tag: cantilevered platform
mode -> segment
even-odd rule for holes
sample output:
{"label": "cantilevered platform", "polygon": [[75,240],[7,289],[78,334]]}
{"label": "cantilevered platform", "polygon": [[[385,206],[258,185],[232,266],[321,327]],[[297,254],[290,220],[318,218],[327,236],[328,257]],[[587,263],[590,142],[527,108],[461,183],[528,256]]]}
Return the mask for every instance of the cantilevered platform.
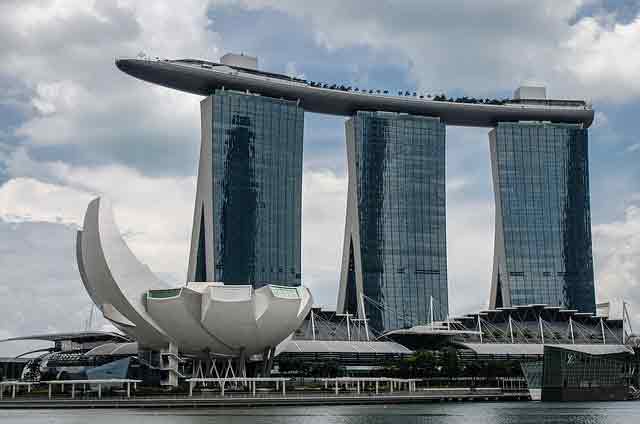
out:
{"label": "cantilevered platform", "polygon": [[594,111],[581,101],[544,100],[520,102],[516,100],[500,104],[464,103],[423,99],[413,96],[400,96],[367,92],[313,85],[308,81],[278,74],[199,60],[180,60],[133,58],[116,59],[116,66],[125,73],[140,79],[163,86],[203,96],[211,95],[216,89],[228,89],[248,92],[271,97],[298,101],[306,111],[326,114],[350,116],[357,111],[385,111],[425,116],[438,117],[448,125],[480,127],[494,127],[498,122],[541,121],[581,124],[588,128],[594,120]]}

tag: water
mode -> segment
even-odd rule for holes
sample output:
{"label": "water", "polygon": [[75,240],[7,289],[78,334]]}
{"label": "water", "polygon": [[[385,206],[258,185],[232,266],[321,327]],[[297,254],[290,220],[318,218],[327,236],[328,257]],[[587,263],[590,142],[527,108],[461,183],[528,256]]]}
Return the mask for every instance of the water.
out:
{"label": "water", "polygon": [[640,402],[573,403],[515,402],[511,403],[451,403],[411,405],[283,407],[237,409],[233,408],[220,409],[120,410],[32,410],[0,411],[0,423],[37,424],[85,423],[98,424],[165,424],[170,423],[245,424],[314,424],[318,423],[341,424],[424,424],[456,423],[473,424],[479,423],[516,424],[640,424]]}

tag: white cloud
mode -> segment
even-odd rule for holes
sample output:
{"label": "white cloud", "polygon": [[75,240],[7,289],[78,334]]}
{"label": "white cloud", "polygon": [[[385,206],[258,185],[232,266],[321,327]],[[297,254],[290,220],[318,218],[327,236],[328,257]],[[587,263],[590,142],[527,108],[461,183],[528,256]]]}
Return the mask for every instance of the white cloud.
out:
{"label": "white cloud", "polygon": [[71,81],[60,81],[49,83],[38,83],[36,87],[36,95],[32,100],[34,106],[41,114],[46,115],[54,113],[58,111],[72,110],[79,104],[78,99],[80,88]]}
{"label": "white cloud", "polygon": [[624,218],[618,221],[594,226],[593,231],[597,295],[600,300],[609,300],[615,302],[618,307],[617,315],[620,316],[619,308],[623,300],[630,302],[636,326],[640,320],[640,206],[636,204],[627,207]]}
{"label": "white cloud", "polygon": [[447,210],[447,260],[450,315],[459,315],[476,311],[488,307],[493,258],[494,207],[493,202],[474,200],[459,201],[454,205],[449,204]]}
{"label": "white cloud", "polygon": [[[196,165],[194,161],[199,135],[199,97],[152,85],[135,79],[117,70],[113,60],[119,55],[134,55],[143,50],[150,54],[169,57],[217,57],[220,37],[211,30],[207,14],[208,0],[186,0],[178,7],[171,1],[142,2],[123,0],[117,2],[97,1],[24,1],[17,4],[0,4],[0,61],[3,65],[0,76],[19,85],[32,108],[13,133],[27,140],[29,148],[75,145],[76,160],[102,162],[120,161],[150,173],[194,173]],[[144,161],[144,151],[155,160]]]}
{"label": "white cloud", "polygon": [[592,17],[582,19],[572,28],[570,37],[564,44],[562,51],[568,52],[565,64],[565,68],[576,81],[577,85],[587,88],[590,96],[606,99],[613,102],[640,96],[640,82],[637,77],[640,72],[640,55],[631,53],[635,51],[640,43],[640,16],[627,24],[615,23],[612,27],[604,24],[596,18]]}
{"label": "white cloud", "polygon": [[600,111],[595,111],[594,121],[591,128],[602,128],[607,127],[609,123],[609,119],[607,115],[604,112]]}
{"label": "white cloud", "polygon": [[[60,331],[78,331],[84,329],[84,323],[89,313],[91,302],[80,281],[75,261],[75,252],[74,247],[76,227],[57,223],[37,222],[7,222],[0,218],[0,288],[0,311],[2,311],[2,327],[5,336],[14,337]],[[33,343],[2,343],[0,347],[0,356],[16,355],[29,350]]]}
{"label": "white cloud", "polygon": [[286,63],[285,68],[285,74],[291,77],[299,78],[303,78],[302,79],[306,78],[304,73],[299,72],[296,62],[290,61]]}
{"label": "white cloud", "polygon": [[640,70],[640,56],[632,53],[640,42],[640,18],[625,24],[611,22],[598,16],[582,18],[572,25],[575,15],[588,1],[574,0],[560,2],[553,0],[521,1],[491,1],[459,0],[436,3],[412,0],[399,3],[386,0],[373,3],[363,0],[345,2],[337,0],[310,3],[291,0],[244,0],[245,6],[250,9],[273,8],[304,20],[314,32],[318,44],[330,50],[364,46],[386,55],[386,60],[401,65],[407,63],[421,90],[466,89],[478,95],[495,95],[498,90],[511,90],[524,81],[543,81],[551,87],[551,95],[623,101],[640,96],[640,82],[637,77]]}
{"label": "white cloud", "polygon": [[459,176],[448,180],[446,186],[447,193],[452,193],[460,191],[464,189],[469,186],[469,182],[465,176]]}
{"label": "white cloud", "polygon": [[113,201],[116,219],[132,250],[156,272],[173,275],[181,279],[186,275],[188,248],[192,219],[192,210],[195,197],[195,177],[149,177],[129,168],[116,165],[100,167],[74,167],[60,163],[33,162],[22,154],[19,159],[21,167],[28,170],[37,166],[39,179],[24,177],[13,178],[0,187],[0,217],[6,221],[21,222],[29,221],[35,222],[70,223],[81,226],[85,210],[90,199],[98,195],[104,195]]}
{"label": "white cloud", "polygon": [[91,196],[86,193],[64,186],[40,182],[34,179],[24,178],[15,178],[0,186],[0,217],[7,222],[48,222],[66,224],[81,224],[80,218],[82,214],[82,208],[86,208]]}
{"label": "white cloud", "polygon": [[636,143],[627,147],[626,151],[630,153],[635,152],[640,150],[640,143]]}
{"label": "white cloud", "polygon": [[336,302],[342,251],[342,244],[344,233],[344,220],[346,208],[347,181],[345,176],[337,176],[333,171],[325,170],[314,170],[306,169],[303,178],[303,276],[304,284],[310,287],[316,303],[330,307],[334,307]]}

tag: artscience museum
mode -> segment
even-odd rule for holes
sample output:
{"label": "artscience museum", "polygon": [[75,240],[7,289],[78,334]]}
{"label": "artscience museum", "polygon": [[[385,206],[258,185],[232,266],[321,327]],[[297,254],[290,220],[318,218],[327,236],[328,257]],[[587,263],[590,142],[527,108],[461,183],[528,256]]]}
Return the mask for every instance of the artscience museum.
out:
{"label": "artscience museum", "polygon": [[291,287],[268,284],[258,288],[251,285],[226,285],[221,283],[191,282],[179,287],[168,287],[133,256],[116,227],[110,205],[99,197],[90,203],[85,217],[83,230],[77,234],[77,261],[86,290],[105,318],[123,332],[137,341],[139,350],[155,351],[160,353],[160,364],[166,371],[164,384],[176,385],[178,376],[177,365],[179,354],[223,358],[242,358],[241,365],[254,354],[274,356],[276,346],[297,329],[311,308],[312,300],[309,290],[303,287]]}

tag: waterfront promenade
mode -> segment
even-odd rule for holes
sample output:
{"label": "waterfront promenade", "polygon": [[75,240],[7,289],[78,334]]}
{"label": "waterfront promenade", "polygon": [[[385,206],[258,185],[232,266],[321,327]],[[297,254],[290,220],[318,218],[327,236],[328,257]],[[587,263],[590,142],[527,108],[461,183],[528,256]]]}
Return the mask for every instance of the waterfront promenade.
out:
{"label": "waterfront promenade", "polygon": [[269,393],[253,396],[249,394],[228,394],[223,397],[218,394],[201,393],[191,397],[184,395],[159,395],[133,396],[129,399],[125,396],[103,396],[101,400],[94,396],[79,397],[59,396],[49,400],[46,396],[33,395],[5,399],[0,402],[0,409],[60,409],[113,408],[196,408],[229,407],[324,405],[396,404],[440,402],[487,401],[518,401],[529,400],[529,395],[527,391],[513,392],[503,392],[498,389],[456,389],[452,390],[442,389],[430,389],[413,392],[400,392],[379,394],[363,393],[346,393],[337,395],[330,393],[290,393],[286,395]]}
{"label": "waterfront promenade", "polygon": [[[125,382],[120,386],[105,390],[101,387],[96,390],[91,384],[78,384],[78,390],[69,381],[63,386],[59,380],[54,383],[59,388],[53,391],[51,382],[36,383],[27,387],[23,385],[10,386],[5,381],[4,388],[8,391],[0,401],[0,409],[47,408],[179,408],[324,405],[391,404],[461,401],[510,401],[530,399],[528,391],[520,384],[506,384],[501,387],[461,387],[439,388],[417,387],[416,380],[391,379],[378,381],[379,387],[373,381],[347,378],[343,379],[324,379],[320,386],[290,386],[285,393],[283,379],[272,379],[278,386],[270,387],[261,387],[256,390],[255,382],[244,387],[239,384],[218,384],[208,381],[199,381],[199,387],[192,381],[187,392],[152,392],[143,388],[139,390]],[[225,391],[220,388],[225,386],[229,387]]]}

